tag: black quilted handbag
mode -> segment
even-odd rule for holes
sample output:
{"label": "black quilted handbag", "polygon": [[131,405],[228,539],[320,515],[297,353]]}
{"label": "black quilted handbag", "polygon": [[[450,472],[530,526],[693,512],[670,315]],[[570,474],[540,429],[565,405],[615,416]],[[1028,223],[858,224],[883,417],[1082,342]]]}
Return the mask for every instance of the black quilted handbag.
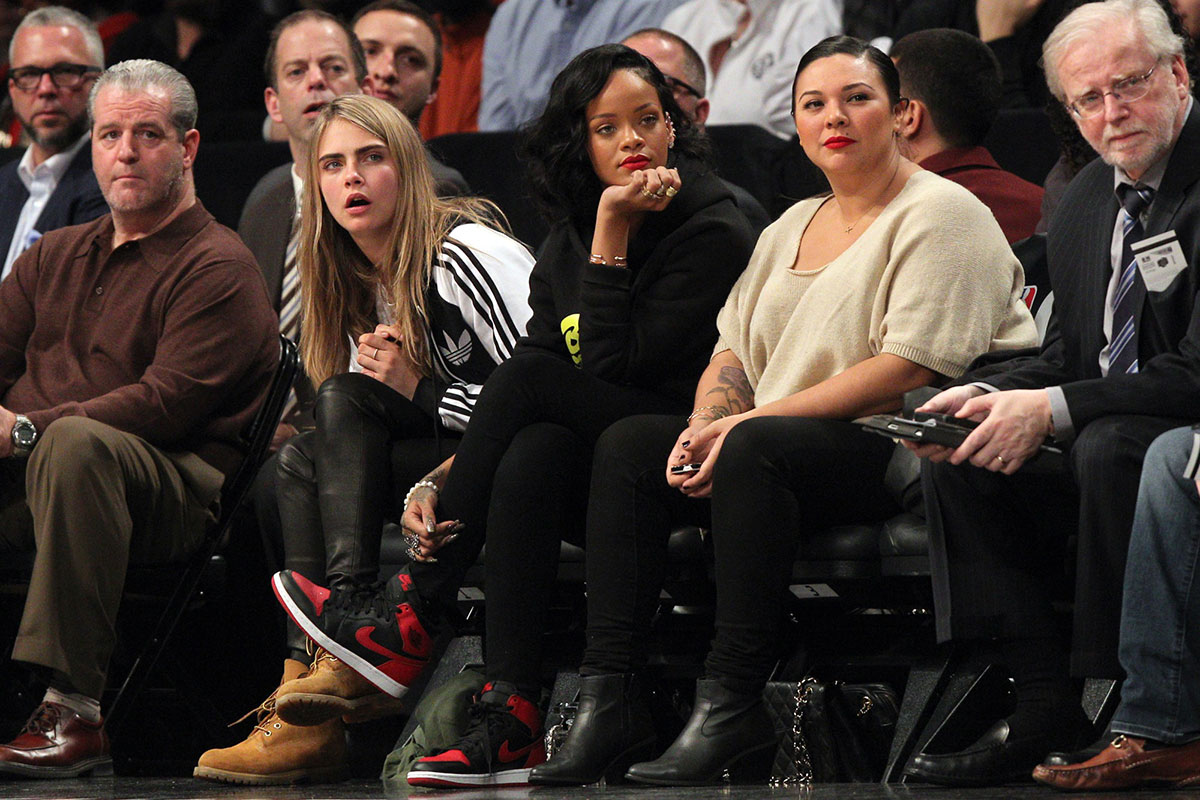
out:
{"label": "black quilted handbag", "polygon": [[898,714],[896,693],[886,684],[825,684],[812,677],[799,682],[770,682],[764,690],[764,700],[777,730],[778,744],[771,772],[771,783],[775,785],[803,784],[813,782],[874,782],[881,779],[889,752]]}

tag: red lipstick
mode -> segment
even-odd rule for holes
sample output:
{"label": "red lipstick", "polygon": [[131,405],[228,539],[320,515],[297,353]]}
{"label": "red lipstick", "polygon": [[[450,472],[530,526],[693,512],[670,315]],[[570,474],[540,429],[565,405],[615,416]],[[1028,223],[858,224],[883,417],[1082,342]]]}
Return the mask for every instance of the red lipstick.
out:
{"label": "red lipstick", "polygon": [[856,142],[854,139],[842,136],[832,136],[823,142],[823,146],[832,149],[840,149]]}
{"label": "red lipstick", "polygon": [[620,167],[630,170],[638,170],[646,166],[650,160],[647,156],[640,154],[629,156],[621,162]]}

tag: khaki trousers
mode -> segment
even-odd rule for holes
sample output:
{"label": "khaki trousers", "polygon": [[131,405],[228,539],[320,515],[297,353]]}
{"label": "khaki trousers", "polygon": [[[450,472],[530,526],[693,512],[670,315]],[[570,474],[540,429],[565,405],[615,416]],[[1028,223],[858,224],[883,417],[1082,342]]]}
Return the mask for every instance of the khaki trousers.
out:
{"label": "khaki trousers", "polygon": [[0,471],[0,551],[33,551],[35,555],[25,606],[12,655],[14,660],[44,666],[65,674],[77,690],[93,698],[101,698],[108,664],[115,642],[115,622],[129,563],[165,563],[182,560],[201,544],[206,524],[212,519],[224,475],[192,453],[163,451],[137,436],[83,417],[63,417],[47,426],[26,465],[8,458]]}

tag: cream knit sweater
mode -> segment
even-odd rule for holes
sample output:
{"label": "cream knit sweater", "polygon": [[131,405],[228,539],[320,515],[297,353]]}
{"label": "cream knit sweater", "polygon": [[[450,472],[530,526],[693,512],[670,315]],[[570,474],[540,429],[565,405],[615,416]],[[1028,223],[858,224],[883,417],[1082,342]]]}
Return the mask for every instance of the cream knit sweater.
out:
{"label": "cream knit sweater", "polygon": [[854,243],[835,259],[819,269],[800,272],[791,269],[803,231],[828,195],[796,203],[762,234],[745,272],[734,286],[717,320],[720,338],[714,352],[730,349],[743,362],[758,407],[816,384],[880,352],[897,355],[952,378],[961,375],[974,358],[986,352],[1037,345],[1035,322],[1020,299],[1024,273],[989,209],[964,188],[927,171],[915,173],[897,195]]}

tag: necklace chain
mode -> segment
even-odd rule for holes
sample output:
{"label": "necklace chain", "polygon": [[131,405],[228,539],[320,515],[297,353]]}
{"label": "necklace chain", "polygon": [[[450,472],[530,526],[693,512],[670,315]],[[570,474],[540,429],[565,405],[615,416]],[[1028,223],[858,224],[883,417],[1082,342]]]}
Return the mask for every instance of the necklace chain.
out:
{"label": "necklace chain", "polygon": [[[853,222],[844,228],[844,233],[850,233],[854,228],[877,205],[879,201],[886,193],[890,187],[896,176],[901,162],[897,157],[896,165],[891,176],[881,192],[877,195],[875,199],[859,217]],[[839,209],[842,208],[839,201]]]}

